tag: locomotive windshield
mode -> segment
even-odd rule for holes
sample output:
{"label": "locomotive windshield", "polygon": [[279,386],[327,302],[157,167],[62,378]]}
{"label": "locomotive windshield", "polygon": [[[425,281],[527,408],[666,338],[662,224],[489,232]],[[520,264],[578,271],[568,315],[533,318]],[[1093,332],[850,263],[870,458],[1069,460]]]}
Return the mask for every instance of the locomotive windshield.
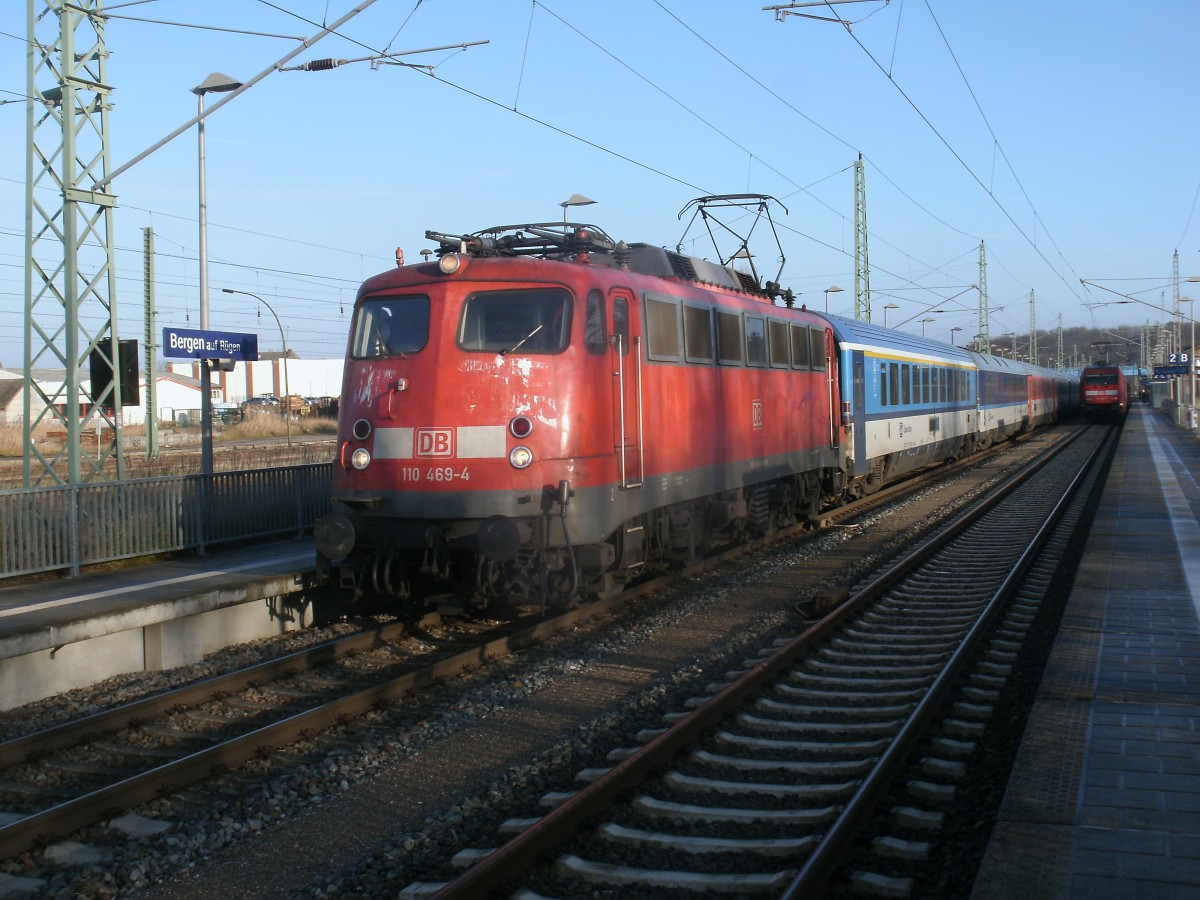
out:
{"label": "locomotive windshield", "polygon": [[486,291],[473,293],[465,300],[458,338],[459,347],[464,350],[500,353],[556,353],[567,347],[570,330],[570,295],[562,289],[529,289],[525,290]]}
{"label": "locomotive windshield", "polygon": [[358,359],[408,354],[422,350],[428,342],[430,313],[430,302],[427,296],[389,296],[367,299],[359,306],[355,314],[351,355]]}

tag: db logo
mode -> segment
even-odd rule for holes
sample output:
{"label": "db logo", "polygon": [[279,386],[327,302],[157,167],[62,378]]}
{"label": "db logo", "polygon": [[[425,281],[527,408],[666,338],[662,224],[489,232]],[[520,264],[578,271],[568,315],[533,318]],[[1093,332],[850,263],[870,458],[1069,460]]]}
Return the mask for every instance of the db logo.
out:
{"label": "db logo", "polygon": [[416,430],[415,437],[416,446],[414,454],[418,457],[451,457],[453,453],[452,429],[425,428]]}
{"label": "db logo", "polygon": [[752,401],[752,427],[758,429],[764,427],[764,413],[763,402],[760,400]]}

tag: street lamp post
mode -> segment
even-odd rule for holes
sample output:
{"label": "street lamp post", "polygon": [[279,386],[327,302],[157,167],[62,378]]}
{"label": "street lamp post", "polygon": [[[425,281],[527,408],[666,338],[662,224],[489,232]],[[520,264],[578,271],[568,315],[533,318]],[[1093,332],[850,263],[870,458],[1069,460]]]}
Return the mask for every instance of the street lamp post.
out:
{"label": "street lamp post", "polygon": [[291,428],[291,410],[287,405],[290,401],[290,388],[288,380],[288,353],[284,329],[276,312],[270,304],[258,295],[253,293],[229,288],[222,288],[224,293],[245,295],[253,297],[267,307],[276,321],[280,334],[283,351],[284,399],[284,411],[287,433],[287,442],[289,449],[292,445]]}
{"label": "street lamp post", "polygon": [[883,307],[884,313],[884,318],[883,325],[885,329],[888,327],[887,322],[888,314],[888,310],[893,309],[897,309],[899,308],[898,304],[891,303],[887,304]]}
{"label": "street lamp post", "polygon": [[926,324],[937,320],[933,318],[925,318],[921,320],[922,332],[923,338],[926,334]]}
{"label": "street lamp post", "polygon": [[954,345],[956,333],[963,330],[960,326],[955,326],[950,329],[950,344]]}
{"label": "street lamp post", "polygon": [[[213,72],[202,83],[191,90],[198,98],[198,183],[199,205],[198,212],[199,226],[198,245],[199,267],[200,318],[200,330],[209,330],[207,234],[205,138],[204,107],[204,95],[210,92],[229,92],[241,87],[242,83],[224,74]],[[208,359],[200,359],[201,389],[201,472],[207,475],[213,473],[212,442],[212,412],[210,367]]]}
{"label": "street lamp post", "polygon": [[827,315],[829,311],[828,302],[828,297],[829,293],[842,292],[845,290],[836,284],[829,287],[824,290],[825,298],[825,311]]}

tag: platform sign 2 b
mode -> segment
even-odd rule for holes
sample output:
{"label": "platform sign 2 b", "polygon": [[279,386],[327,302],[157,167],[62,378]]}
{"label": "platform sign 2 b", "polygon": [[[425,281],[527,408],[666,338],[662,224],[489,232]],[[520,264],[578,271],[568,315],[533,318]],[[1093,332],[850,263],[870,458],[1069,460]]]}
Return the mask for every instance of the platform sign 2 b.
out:
{"label": "platform sign 2 b", "polygon": [[254,361],[259,358],[256,334],[229,333],[205,330],[163,327],[162,355],[166,357],[190,359],[226,359]]}
{"label": "platform sign 2 b", "polygon": [[1183,375],[1188,374],[1189,370],[1187,364],[1172,364],[1168,365],[1154,365],[1153,370],[1154,378],[1164,378],[1170,376]]}

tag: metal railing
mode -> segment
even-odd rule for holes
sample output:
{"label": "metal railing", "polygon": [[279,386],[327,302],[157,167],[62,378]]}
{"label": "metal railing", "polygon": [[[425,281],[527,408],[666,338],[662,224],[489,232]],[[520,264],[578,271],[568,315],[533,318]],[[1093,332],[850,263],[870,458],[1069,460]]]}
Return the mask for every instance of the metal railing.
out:
{"label": "metal railing", "polygon": [[306,532],[330,508],[332,464],[321,463],[200,475],[170,476],[0,491],[0,578],[50,571],[65,571],[77,576],[83,566],[172,551],[192,549],[202,553],[212,544]]}

